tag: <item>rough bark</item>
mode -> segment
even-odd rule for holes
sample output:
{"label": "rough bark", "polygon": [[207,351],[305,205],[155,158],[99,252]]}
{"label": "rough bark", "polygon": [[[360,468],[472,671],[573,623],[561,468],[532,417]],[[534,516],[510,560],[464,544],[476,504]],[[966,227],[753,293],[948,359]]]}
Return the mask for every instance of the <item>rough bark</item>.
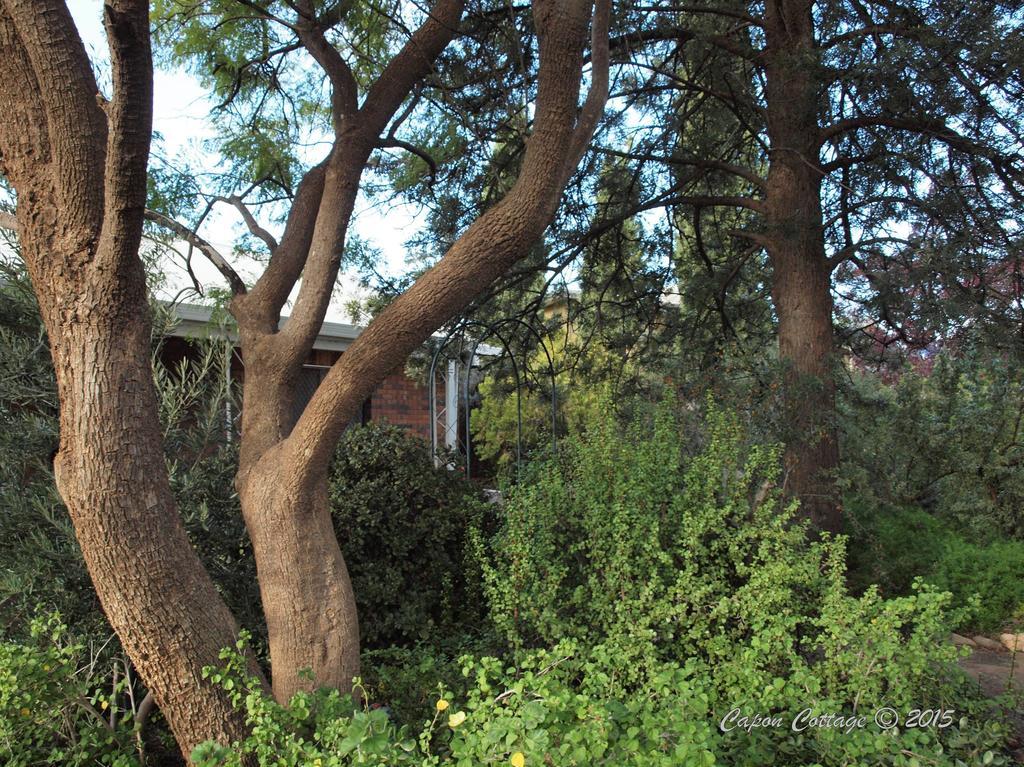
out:
{"label": "rough bark", "polygon": [[155,389],[150,368],[149,325],[143,267],[137,255],[145,201],[152,93],[147,2],[108,0],[104,12],[113,65],[114,100],[102,105],[86,54],[63,2],[0,1],[0,169],[18,192],[18,234],[50,340],[60,401],[60,449],[54,466],[58,487],[68,508],[86,564],[104,610],[130,658],[153,693],[185,754],[203,740],[229,741],[244,734],[244,721],[222,692],[200,678],[203,666],[218,663],[218,651],[235,640],[236,624],[191,547],[172,498],[162,450]]}
{"label": "rough bark", "polygon": [[[264,612],[267,619],[275,696],[282,701],[298,690],[321,684],[348,690],[359,669],[358,624],[350,581],[332,526],[327,499],[327,466],[345,424],[384,376],[532,246],[549,223],[566,182],[588,142],[604,102],[607,86],[607,49],[603,42],[596,46],[593,86],[582,111],[577,104],[591,2],[535,3],[535,17],[541,48],[540,81],[535,126],[519,181],[504,200],[471,227],[439,264],[371,324],[333,369],[293,430],[288,392],[327,310],[347,227],[366,160],[406,96],[454,34],[462,3],[439,2],[428,20],[370,89],[363,106],[355,112],[347,69],[316,37],[316,24],[303,33],[341,96],[334,99],[338,140],[330,157],[307,175],[269,269],[249,294],[235,298],[232,308],[240,324],[247,369],[240,472],[236,481],[257,559]],[[291,317],[282,331],[274,333],[281,305],[300,268],[304,279]],[[608,2],[601,2],[594,27],[598,42],[607,38]]]}
{"label": "rough bark", "polygon": [[[297,690],[322,685],[348,689],[359,668],[358,625],[351,585],[333,529],[327,499],[327,466],[345,424],[382,378],[539,240],[555,211],[563,189],[591,138],[607,94],[609,0],[599,0],[594,14],[591,89],[581,109],[577,104],[591,0],[533,3],[541,59],[535,124],[519,179],[506,198],[473,225],[441,262],[373,323],[332,372],[293,430],[292,387],[327,311],[363,168],[390,120],[456,32],[462,1],[440,0],[358,107],[353,76],[338,52],[324,42],[325,19],[314,19],[311,4],[296,4],[303,18],[295,29],[331,80],[336,142],[327,160],[309,171],[299,187],[281,240],[267,243],[273,249],[267,270],[249,292],[226,263],[218,263],[236,294],[230,309],[238,321],[246,370],[239,473],[236,482],[255,553],[269,635],[275,697],[284,701]],[[144,510],[159,519],[159,534],[136,541],[146,561],[183,563],[172,584],[163,569],[124,598],[127,584],[114,589],[115,628],[133,619],[152,633],[126,645],[145,677],[173,667],[201,686],[188,701],[196,710],[194,724],[184,710],[172,724],[184,750],[203,738],[238,736],[238,717],[198,681],[198,670],[233,638],[234,624],[188,545],[171,500],[156,437],[148,432],[130,435],[126,430],[155,413],[155,397],[149,376],[141,267],[133,257],[143,213],[144,188],[135,174],[129,195],[113,182],[110,157],[103,193],[133,217],[109,228],[110,211],[89,208],[80,214],[91,226],[69,251],[53,233],[60,208],[33,186],[18,206],[18,234],[35,244],[29,260],[42,270],[42,252],[65,253],[87,272],[108,251],[113,259],[77,284],[60,264],[57,277],[40,271],[36,278],[53,340],[62,396],[91,404],[102,392],[111,412],[69,410],[69,438],[61,460],[60,484],[74,503],[97,482],[110,482],[126,523],[107,544],[133,564],[138,561],[116,547],[133,533],[138,518],[130,497],[142,498]],[[121,485],[106,476],[118,462],[103,463],[86,447],[113,434],[123,435]],[[172,614],[187,631],[177,646],[162,643],[161,629],[142,622],[140,603],[162,616]],[[14,179],[6,160],[16,154],[36,162],[49,146],[25,146],[25,132],[4,135],[4,172]],[[146,161],[137,139],[148,132],[148,112],[144,131],[117,132],[111,143],[126,147],[111,154]],[[281,308],[301,274],[298,300],[284,329],[278,330]],[[96,557],[96,575],[124,583],[125,571],[112,573],[114,557]],[[93,201],[80,187],[97,179],[93,168],[65,199]],[[112,360],[111,383],[95,375],[98,353]],[[160,689],[177,689],[157,678],[157,699],[176,710],[177,700]],[[92,519],[79,503],[74,512],[88,528]],[[94,146],[78,153],[81,158],[103,156]],[[40,209],[50,218],[41,229],[34,228]],[[105,310],[85,323],[87,306]],[[211,731],[208,715],[222,721],[222,729]],[[90,82],[87,103],[95,105],[95,84]],[[115,102],[106,112],[129,117]],[[136,480],[146,493],[127,493]],[[107,128],[98,109],[97,131]],[[69,316],[74,331],[62,338]],[[56,296],[42,296],[53,283]],[[29,126],[45,123],[35,114]],[[147,572],[143,564],[126,572]],[[11,7],[29,4],[0,0]]]}
{"label": "rough bark", "polygon": [[810,0],[778,0],[766,3],[765,28],[767,47],[765,58],[767,118],[771,152],[764,211],[768,250],[773,276],[772,294],[778,320],[779,356],[785,368],[785,414],[791,434],[786,451],[787,487],[801,502],[801,510],[818,530],[838,532],[842,526],[841,508],[834,478],[839,458],[835,419],[834,354],[830,268],[826,255],[822,221],[821,190],[823,175],[819,159],[818,89],[812,8]]}

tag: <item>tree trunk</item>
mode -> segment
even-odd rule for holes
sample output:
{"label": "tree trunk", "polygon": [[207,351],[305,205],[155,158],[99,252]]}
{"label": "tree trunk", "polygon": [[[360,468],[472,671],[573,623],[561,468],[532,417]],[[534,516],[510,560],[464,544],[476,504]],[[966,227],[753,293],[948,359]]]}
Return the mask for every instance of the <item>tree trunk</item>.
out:
{"label": "tree trunk", "polygon": [[137,0],[106,0],[104,13],[111,58],[112,100],[101,108],[89,61],[65,4],[53,1],[0,0],[0,171],[17,190],[19,239],[50,341],[60,404],[60,447],[55,464],[56,483],[68,508],[86,565],[107,618],[160,707],[185,755],[206,739],[227,743],[246,734],[244,714],[233,709],[225,692],[201,678],[203,666],[219,664],[218,651],[236,641],[236,623],[192,549],[172,497],[162,446],[157,397],[150,365],[150,332],[144,270],[138,255],[146,190],[152,92],[148,4]]}
{"label": "tree trunk", "polygon": [[[120,286],[123,292],[83,285],[75,292],[55,281],[47,284],[37,268],[32,271],[50,337],[61,405],[61,445],[55,464],[56,483],[69,511],[85,562],[108,620],[159,705],[185,755],[206,739],[228,744],[246,733],[243,713],[233,709],[224,692],[202,678],[203,666],[220,664],[218,653],[238,638],[235,622],[191,546],[172,497],[162,450],[155,391],[150,368],[149,330],[141,264],[132,284]],[[76,296],[69,302],[52,296],[72,293]]]}
{"label": "tree trunk", "polygon": [[[457,27],[462,4],[447,0],[434,6],[431,20],[410,39],[411,64],[403,64],[401,52],[389,65],[356,114],[344,105],[348,84],[342,65],[320,46],[315,48],[334,75],[337,141],[325,165],[312,170],[302,184],[286,230],[267,271],[249,294],[234,297],[231,310],[239,321],[246,371],[240,466],[236,482],[254,550],[269,633],[274,695],[282,703],[298,691],[326,685],[348,691],[359,670],[359,638],[355,599],[330,515],[327,481],[329,463],[345,425],[380,381],[480,292],[529,251],[553,217],[566,182],[587,145],[603,108],[607,86],[607,35],[609,2],[601,1],[594,25],[595,55],[591,92],[581,110],[578,103],[584,45],[593,2],[534,2],[541,60],[534,131],[528,141],[522,171],[513,189],[465,232],[441,261],[375,319],[332,368],[293,429],[290,390],[321,325],[333,290],[348,222],[357,195],[361,173],[381,131],[416,81],[408,78],[418,66],[424,76]],[[303,282],[289,319],[279,332],[276,315],[300,270]]]}
{"label": "tree trunk", "polygon": [[818,85],[815,75],[817,60],[810,0],[778,0],[766,4],[766,97],[771,153],[765,207],[768,248],[773,277],[772,293],[779,326],[779,353],[784,371],[785,415],[790,436],[786,452],[787,486],[801,502],[801,513],[810,519],[815,529],[836,532],[842,528],[841,506],[835,478],[839,460],[835,407],[834,356],[830,270],[825,251],[821,201],[822,173],[819,160]]}
{"label": "tree trunk", "polygon": [[359,633],[355,597],[331,519],[326,471],[300,482],[293,463],[283,460],[281,448],[273,448],[260,462],[260,471],[245,478],[239,495],[257,559],[262,606],[267,623],[274,698],[283,703],[299,691],[321,686],[350,691],[354,677],[359,675]]}

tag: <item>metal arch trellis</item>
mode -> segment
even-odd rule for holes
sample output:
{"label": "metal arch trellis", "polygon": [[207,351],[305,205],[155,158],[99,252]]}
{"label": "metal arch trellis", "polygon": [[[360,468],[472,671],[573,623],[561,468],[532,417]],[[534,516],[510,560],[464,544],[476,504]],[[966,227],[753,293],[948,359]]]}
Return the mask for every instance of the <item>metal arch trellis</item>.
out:
{"label": "metal arch trellis", "polygon": [[[445,335],[434,351],[429,370],[429,395],[431,456],[436,459],[438,447],[436,373],[437,363],[442,353],[456,334],[460,334],[460,356],[464,349],[466,331],[477,327],[482,333],[473,340],[465,371],[464,384],[461,388],[466,430],[465,469],[467,480],[471,474],[472,444],[470,432],[469,380],[477,350],[484,340],[494,337],[502,343],[503,355],[507,353],[512,364],[515,383],[517,411],[516,458],[517,477],[521,467],[522,451],[522,400],[521,391],[523,382],[515,354],[507,339],[499,330],[507,325],[517,325],[531,334],[544,352],[551,384],[551,419],[552,451],[557,453],[557,391],[556,376],[552,357],[542,336],[533,326],[521,319],[513,317],[487,323],[469,319],[461,321]],[[528,359],[524,352],[524,374],[529,374]]]}

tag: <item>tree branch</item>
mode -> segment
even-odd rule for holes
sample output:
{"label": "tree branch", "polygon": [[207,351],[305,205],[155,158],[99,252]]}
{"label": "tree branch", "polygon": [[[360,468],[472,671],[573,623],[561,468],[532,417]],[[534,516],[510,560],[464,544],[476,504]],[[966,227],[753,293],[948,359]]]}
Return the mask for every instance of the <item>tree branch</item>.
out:
{"label": "tree branch", "polygon": [[327,165],[326,159],[308,171],[300,182],[290,209],[281,241],[273,253],[267,267],[244,300],[237,302],[233,310],[241,324],[243,317],[253,318],[266,333],[276,333],[281,309],[302,272],[306,262],[323,196]]}
{"label": "tree branch", "polygon": [[216,200],[224,202],[233,206],[239,212],[251,234],[252,234],[264,242],[272,253],[277,249],[278,243],[271,233],[259,225],[252,213],[239,196],[235,195],[225,197],[217,197]]}
{"label": "tree branch", "polygon": [[334,46],[327,39],[322,28],[315,19],[297,24],[296,31],[303,44],[327,75],[332,87],[332,115],[336,132],[340,132],[340,124],[343,119],[353,116],[358,110],[358,88],[351,69]]}
{"label": "tree branch", "polygon": [[652,153],[644,153],[640,154],[611,149],[604,147],[594,147],[596,152],[635,160],[657,162],[672,165],[688,166],[722,171],[736,176],[763,190],[767,188],[767,181],[747,168],[719,160],[656,155]]}
{"label": "tree branch", "polygon": [[[103,222],[104,174],[102,165],[106,152],[106,125],[104,115],[97,98],[98,90],[89,59],[65,3],[54,0],[4,0],[3,5],[13,23],[29,61],[41,94],[53,167],[51,178],[63,212],[62,228],[81,237],[96,237]],[[95,242],[81,242],[81,255],[91,257]]]}
{"label": "tree branch", "polygon": [[855,242],[835,252],[828,260],[829,265],[833,269],[844,261],[849,259],[860,250],[876,245],[889,243],[910,244],[910,241],[905,238],[897,237],[874,237]]}
{"label": "tree branch", "polygon": [[592,6],[585,0],[534,0],[534,15],[540,47],[540,67],[533,134],[528,138],[521,171],[511,190],[467,229],[442,259],[372,321],[332,368],[281,447],[286,456],[295,456],[302,471],[293,480],[301,484],[324,470],[348,418],[382,377],[429,337],[430,333],[463,309],[479,293],[527,253],[543,233],[557,209],[566,178],[565,156],[579,144],[581,132],[578,105],[584,43]]}
{"label": "tree branch", "polygon": [[671,204],[686,205],[700,207],[738,207],[747,209],[760,214],[765,213],[765,205],[763,201],[752,198],[740,196],[730,196],[724,195],[720,196],[708,195],[684,195],[670,198]]}
{"label": "tree branch", "polygon": [[820,144],[849,132],[868,127],[886,127],[932,137],[955,148],[987,157],[992,157],[997,153],[966,137],[947,126],[944,121],[925,118],[907,118],[888,115],[863,115],[838,121],[822,128],[819,134]]}
{"label": "tree branch", "polygon": [[228,282],[232,291],[236,295],[246,294],[246,287],[243,281],[223,256],[208,242],[190,229],[179,222],[159,212],[147,209],[145,213],[145,218],[168,230],[200,251],[218,270]]}
{"label": "tree branch", "polygon": [[287,360],[299,361],[321,327],[334,289],[348,228],[366,161],[389,122],[416,85],[431,71],[435,59],[454,37],[463,6],[462,0],[438,0],[432,7],[427,19],[389,63],[370,89],[357,117],[337,135],[335,145],[327,162],[322,194],[302,272],[303,277],[290,318],[274,340]]}
{"label": "tree branch", "polygon": [[115,259],[136,258],[141,238],[142,223],[147,194],[147,171],[152,125],[153,93],[153,70],[149,29],[149,6],[147,0],[108,0],[104,5],[104,19],[111,59],[113,98],[107,108],[107,150],[105,174],[105,207],[102,235],[107,252]]}
{"label": "tree branch", "polygon": [[591,141],[606,104],[609,85],[609,36],[611,0],[596,0],[591,28],[591,85],[579,115],[566,161],[563,185],[572,176]]}
{"label": "tree branch", "polygon": [[760,28],[764,24],[747,13],[708,6],[680,5],[661,5],[659,6],[639,6],[635,10],[643,12],[666,13],[676,14],[680,13],[693,14],[711,14],[736,19]]}
{"label": "tree branch", "polygon": [[387,124],[416,84],[429,74],[437,57],[455,36],[464,5],[463,0],[438,0],[430,8],[427,19],[410,38],[395,57],[390,61],[374,84],[370,88],[360,113],[365,129],[376,137],[383,132]]}
{"label": "tree branch", "polygon": [[420,158],[428,167],[430,175],[429,187],[433,187],[436,181],[438,169],[436,162],[427,152],[406,141],[392,137],[385,139],[381,139],[376,146],[379,148],[400,148]]}

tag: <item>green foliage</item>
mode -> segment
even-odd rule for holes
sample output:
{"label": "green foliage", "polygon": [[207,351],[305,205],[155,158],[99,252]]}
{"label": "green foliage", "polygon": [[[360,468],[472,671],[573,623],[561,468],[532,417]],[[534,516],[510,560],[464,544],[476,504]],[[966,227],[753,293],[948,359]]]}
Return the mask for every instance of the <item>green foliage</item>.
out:
{"label": "green foliage", "polygon": [[[228,747],[205,743],[192,754],[199,767],[233,767],[254,756],[261,765],[319,767],[364,764],[470,767],[479,764],[584,766],[594,764],[672,767],[679,765],[915,765],[1008,764],[997,750],[1007,731],[995,711],[970,699],[950,676],[957,649],[933,644],[948,598],[925,590],[917,597],[885,601],[873,593],[854,601],[837,589],[824,598],[829,627],[814,635],[815,664],[794,659],[790,674],[769,677],[753,674],[729,679],[724,691],[715,675],[726,669],[696,658],[657,662],[630,691],[623,691],[615,676],[625,660],[612,647],[562,639],[553,649],[528,651],[511,658],[463,656],[449,679],[438,682],[432,691],[418,690],[419,709],[407,719],[395,718],[391,709],[369,702],[367,689],[357,685],[361,706],[331,690],[297,694],[285,707],[274,702],[248,673],[242,645],[222,654],[224,669],[207,669],[207,675],[228,690],[247,715],[252,735]],[[903,713],[930,706],[952,712],[945,728],[881,730],[873,721],[873,710],[882,704]],[[836,713],[866,717],[860,726],[791,729],[791,721],[802,716]],[[780,726],[762,729],[721,724],[732,710],[780,717]],[[754,643],[733,648],[747,665],[768,648]],[[432,666],[425,655],[420,670]]]}
{"label": "green foliage", "polygon": [[[561,460],[545,462],[507,496],[504,525],[489,542],[481,535],[477,543],[494,624],[515,648],[544,646],[568,636],[607,653],[610,689],[616,697],[639,693],[666,665],[681,659],[704,684],[716,714],[738,707],[745,711],[782,712],[790,718],[806,706],[822,712],[939,706],[976,710],[956,663],[958,651],[947,642],[950,626],[964,619],[965,609],[952,609],[951,596],[920,583],[910,596],[885,600],[873,589],[852,597],[845,583],[845,551],[841,541],[810,542],[779,499],[777,450],[748,446],[736,418],[710,407],[702,448],[688,458],[676,419],[664,405],[654,417],[623,429],[607,416],[567,447]],[[718,752],[739,764],[843,762],[839,755],[858,763],[863,756],[900,763],[894,741],[876,744],[877,732],[817,732],[807,739],[773,730],[726,737]],[[901,748],[933,757],[956,741],[967,755],[998,741],[999,731],[973,721],[943,732],[906,731]]]}
{"label": "green foliage", "polygon": [[876,582],[885,593],[895,595],[910,593],[914,579],[919,576],[940,589],[950,591],[958,603],[967,604],[976,596],[977,602],[970,615],[965,615],[956,628],[993,632],[1024,621],[1024,583],[1019,575],[1024,569],[1024,542],[1013,540],[980,543],[967,539],[964,534],[940,519],[919,509],[887,507],[870,508],[854,505],[849,508],[851,514],[852,554],[849,562],[851,583],[858,589]]}
{"label": "green foliage", "polygon": [[[225,667],[205,671],[245,710],[252,731],[244,741],[228,746],[203,744],[192,756],[201,767],[257,762],[262,765],[514,765],[704,765],[1006,764],[999,749],[1007,733],[996,706],[974,699],[956,664],[959,651],[946,641],[951,620],[958,620],[949,595],[919,583],[911,595],[884,600],[876,588],[852,598],[844,584],[845,552],[839,542],[808,542],[778,498],[776,450],[749,446],[736,418],[711,408],[699,451],[691,456],[677,417],[668,406],[623,431],[612,415],[594,419],[558,458],[541,463],[509,494],[500,530],[489,532],[478,514],[475,541],[496,626],[518,649],[496,657],[487,651],[463,656],[422,647],[374,652],[366,659],[371,682],[357,686],[358,701],[330,690],[298,694],[285,706],[275,703],[250,675],[245,641],[221,654]],[[32,642],[2,645],[0,662],[0,732],[24,763],[57,762],[134,765],[136,742],[125,689],[106,697],[96,691],[109,684],[83,669],[81,645],[67,641],[56,622],[34,625]],[[423,450],[389,428],[353,430],[335,468],[335,491],[349,472],[370,484],[346,486],[353,497],[376,498],[381,514],[408,502],[435,522],[465,500],[465,489],[408,463]],[[795,732],[787,725],[801,712],[868,716],[879,706],[890,706],[905,717],[914,707],[955,711],[947,728],[902,728],[884,733],[869,722],[847,730],[825,727]],[[719,727],[730,711],[781,717],[785,725],[771,728]],[[437,635],[466,626],[434,618]],[[451,577],[460,567],[454,557],[440,568]],[[42,712],[30,728],[22,710]],[[451,632],[452,645],[466,640]]]}
{"label": "green foliage", "polygon": [[589,658],[576,644],[566,641],[552,651],[525,655],[514,668],[493,657],[460,659],[462,677],[468,681],[466,696],[457,700],[444,685],[438,687],[417,731],[392,723],[385,708],[354,705],[351,698],[332,691],[297,694],[286,707],[275,704],[244,671],[245,659],[235,651],[222,654],[227,668],[208,673],[233,693],[237,705],[244,705],[253,735],[229,748],[206,743],[192,754],[198,767],[229,767],[242,764],[245,756],[255,756],[261,765],[324,767],[361,764],[471,767],[478,764],[547,765],[574,767],[596,764],[630,764],[638,767],[717,763],[712,748],[716,737],[708,719],[707,696],[700,692],[700,682],[681,669],[670,667],[653,679],[648,694],[623,702],[608,699],[604,660]]}
{"label": "green foliage", "polygon": [[353,583],[360,614],[360,626],[363,643],[370,648],[443,638],[479,623],[482,616],[478,577],[471,557],[466,556],[466,530],[486,524],[487,508],[475,488],[444,468],[436,468],[423,441],[393,426],[375,423],[349,430],[342,439],[331,469],[330,489],[332,514]]}
{"label": "green foliage", "polygon": [[[609,639],[623,649],[660,647],[672,657],[688,657],[707,634],[722,631],[725,648],[741,636],[730,627],[755,625],[750,610],[758,611],[767,595],[778,596],[780,608],[791,603],[792,592],[817,587],[820,580],[816,563],[825,557],[821,546],[804,550],[802,529],[787,524],[776,486],[777,452],[754,447],[744,456],[739,424],[712,409],[706,451],[683,466],[680,432],[670,411],[664,406],[653,419],[639,419],[623,431],[613,418],[602,416],[592,422],[587,432],[566,446],[561,462],[537,466],[532,477],[512,490],[505,505],[505,525],[486,548],[479,548],[494,620],[515,647],[545,645],[566,634],[594,641]],[[767,580],[775,586],[765,595],[756,596]],[[612,412],[610,401],[601,410]]]}
{"label": "green foliage", "polygon": [[520,369],[521,383],[518,402],[514,379],[509,368],[504,368],[486,377],[479,385],[481,404],[471,412],[471,428],[474,439],[474,455],[485,461],[491,461],[502,475],[515,466],[520,407],[522,415],[521,445],[523,458],[539,457],[549,450],[552,440],[551,369],[555,374],[556,398],[555,426],[559,432],[577,433],[586,430],[588,424],[600,419],[609,399],[616,397],[621,404],[618,412],[627,419],[630,415],[634,398],[638,391],[660,391],[663,382],[626,353],[613,351],[593,337],[582,338],[571,326],[563,326],[547,334],[543,343],[530,351]]}
{"label": "green foliage", "polygon": [[888,506],[921,506],[963,529],[969,540],[984,541],[1004,535],[1024,538],[1024,375],[1012,359],[970,353],[959,357],[941,355],[930,372],[903,371],[892,384],[870,374],[853,374],[841,400],[844,459],[843,480],[847,494],[863,505]]}
{"label": "green foliage", "polygon": [[135,699],[125,676],[116,679],[113,687],[101,669],[108,669],[109,653],[91,651],[85,643],[72,637],[57,615],[32,620],[28,639],[23,643],[8,641],[0,642],[0,760],[10,767],[49,764],[76,766],[109,765],[116,767],[139,765],[136,755]]}

